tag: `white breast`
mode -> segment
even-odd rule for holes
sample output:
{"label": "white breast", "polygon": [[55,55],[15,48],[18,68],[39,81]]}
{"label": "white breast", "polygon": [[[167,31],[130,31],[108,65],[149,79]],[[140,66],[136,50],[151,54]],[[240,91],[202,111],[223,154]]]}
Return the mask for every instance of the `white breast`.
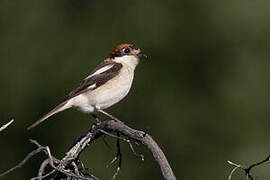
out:
{"label": "white breast", "polygon": [[105,85],[98,88],[93,91],[89,92],[87,96],[91,104],[98,108],[105,109],[113,105],[123,99],[128,93],[131,87],[134,75],[134,70],[124,67],[116,77],[106,83]]}

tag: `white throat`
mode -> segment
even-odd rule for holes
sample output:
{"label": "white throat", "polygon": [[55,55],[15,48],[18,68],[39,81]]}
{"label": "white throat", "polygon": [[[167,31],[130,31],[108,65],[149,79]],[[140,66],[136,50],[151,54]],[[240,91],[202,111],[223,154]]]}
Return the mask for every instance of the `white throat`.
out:
{"label": "white throat", "polygon": [[139,58],[135,56],[131,55],[127,55],[120,57],[116,57],[113,59],[112,60],[112,61],[124,64],[128,66],[130,68],[135,69],[139,62]]}

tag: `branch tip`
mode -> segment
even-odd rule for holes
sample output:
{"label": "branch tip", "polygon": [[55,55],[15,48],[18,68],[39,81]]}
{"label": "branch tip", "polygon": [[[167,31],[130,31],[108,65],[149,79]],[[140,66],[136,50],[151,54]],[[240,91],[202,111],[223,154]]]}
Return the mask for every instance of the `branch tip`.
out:
{"label": "branch tip", "polygon": [[11,119],[9,122],[0,127],[0,132],[7,128],[8,126],[14,122],[14,119]]}

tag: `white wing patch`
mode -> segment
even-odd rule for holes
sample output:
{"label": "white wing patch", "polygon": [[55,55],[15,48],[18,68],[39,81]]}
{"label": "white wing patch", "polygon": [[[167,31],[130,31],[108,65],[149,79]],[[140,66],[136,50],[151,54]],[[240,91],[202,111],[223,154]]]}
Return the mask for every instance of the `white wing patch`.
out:
{"label": "white wing patch", "polygon": [[86,88],[88,89],[92,89],[96,87],[96,83],[95,83],[90,86]]}
{"label": "white wing patch", "polygon": [[100,74],[108,70],[114,66],[115,65],[112,64],[105,66],[99,69],[92,74],[91,73],[88,77],[84,78],[86,79],[90,78],[95,75]]}

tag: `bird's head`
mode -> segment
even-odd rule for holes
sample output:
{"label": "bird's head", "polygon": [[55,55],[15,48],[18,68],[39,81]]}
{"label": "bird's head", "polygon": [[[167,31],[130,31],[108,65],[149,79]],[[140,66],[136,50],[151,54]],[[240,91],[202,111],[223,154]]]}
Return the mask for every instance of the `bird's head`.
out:
{"label": "bird's head", "polygon": [[137,65],[139,61],[139,59],[145,58],[147,57],[140,48],[133,44],[120,44],[111,52],[106,60],[110,61],[111,60],[116,62],[125,63],[129,63],[127,64],[134,63]]}

